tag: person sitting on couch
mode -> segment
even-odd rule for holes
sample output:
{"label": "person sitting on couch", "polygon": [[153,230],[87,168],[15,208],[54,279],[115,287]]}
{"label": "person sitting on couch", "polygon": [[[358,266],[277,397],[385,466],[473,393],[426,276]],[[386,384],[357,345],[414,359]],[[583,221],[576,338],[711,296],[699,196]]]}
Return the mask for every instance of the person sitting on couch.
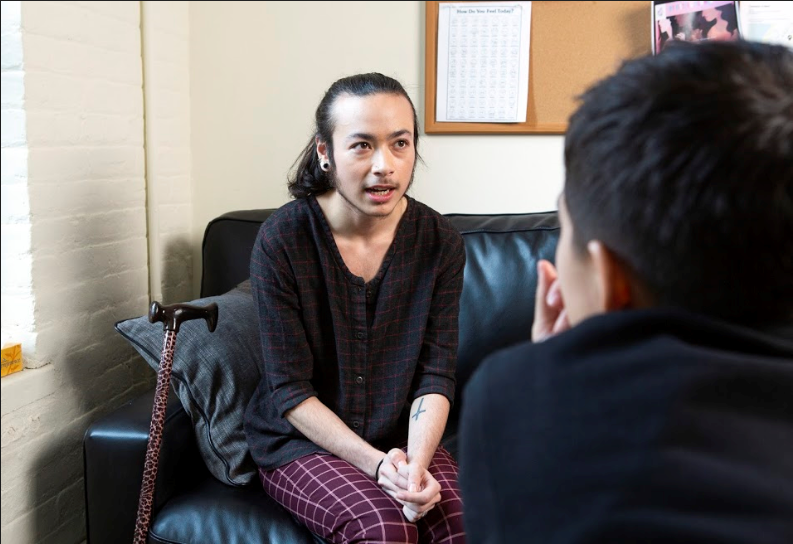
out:
{"label": "person sitting on couch", "polygon": [[459,304],[466,258],[462,237],[446,217],[406,195],[414,176],[419,135],[416,110],[400,82],[374,72],[337,80],[327,91],[316,112],[316,131],[302,154],[288,188],[295,199],[278,210],[261,226],[251,257],[251,281],[259,315],[264,364],[263,377],[245,413],[245,433],[265,491],[317,535],[334,542],[465,542],[455,459],[439,444],[454,396]]}
{"label": "person sitting on couch", "polygon": [[566,181],[558,204],[561,229],[555,268],[547,261],[539,262],[533,340],[488,356],[464,389],[460,436],[460,479],[468,541],[495,543],[540,542],[545,544],[635,542],[686,542],[776,544],[793,542],[793,152],[793,51],[777,46],[745,42],[673,43],[659,55],[626,62],[618,72],[588,90],[570,121],[565,142]]}

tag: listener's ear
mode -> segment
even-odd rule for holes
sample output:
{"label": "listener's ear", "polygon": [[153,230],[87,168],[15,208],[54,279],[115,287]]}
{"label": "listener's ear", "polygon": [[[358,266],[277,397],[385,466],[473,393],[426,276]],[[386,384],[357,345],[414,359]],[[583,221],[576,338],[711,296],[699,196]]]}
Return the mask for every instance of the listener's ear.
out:
{"label": "listener's ear", "polygon": [[592,264],[595,286],[597,290],[596,301],[599,310],[603,312],[610,312],[629,308],[634,306],[631,284],[631,273],[625,264],[607,247],[600,240],[593,240],[587,243],[586,249]]}

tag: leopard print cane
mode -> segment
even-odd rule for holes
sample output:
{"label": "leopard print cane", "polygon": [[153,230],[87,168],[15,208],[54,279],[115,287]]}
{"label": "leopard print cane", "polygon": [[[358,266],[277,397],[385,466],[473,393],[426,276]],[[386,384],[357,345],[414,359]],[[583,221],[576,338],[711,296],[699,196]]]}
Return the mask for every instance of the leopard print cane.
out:
{"label": "leopard print cane", "polygon": [[151,516],[153,496],[158,466],[158,461],[166,412],[174,352],[176,341],[176,335],[174,331],[166,330],[154,399],[147,450],[143,474],[143,480],[140,493],[138,510],[135,528],[134,544],[145,544]]}
{"label": "leopard print cane", "polygon": [[206,320],[210,332],[214,332],[217,323],[218,309],[216,302],[203,307],[180,304],[169,306],[162,306],[156,301],[150,306],[149,321],[153,323],[160,321],[164,322],[165,334],[152,411],[152,415],[136,522],[133,544],[146,544],[151,517],[158,464],[164,426],[177,333],[181,323],[189,320],[201,318]]}

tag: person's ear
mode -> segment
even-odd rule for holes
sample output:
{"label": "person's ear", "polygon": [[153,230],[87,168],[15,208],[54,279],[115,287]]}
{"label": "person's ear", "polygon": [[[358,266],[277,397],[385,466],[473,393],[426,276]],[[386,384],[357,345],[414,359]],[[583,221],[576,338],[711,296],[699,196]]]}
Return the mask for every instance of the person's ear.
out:
{"label": "person's ear", "polygon": [[328,148],[327,144],[318,137],[316,137],[315,140],[316,148],[318,155],[319,160],[328,160]]}
{"label": "person's ear", "polygon": [[632,307],[633,301],[630,270],[614,253],[599,240],[593,240],[587,243],[587,252],[592,263],[593,267],[595,286],[597,290],[596,301],[600,310],[604,312],[614,311]]}
{"label": "person's ear", "polygon": [[328,145],[318,137],[316,137],[315,140],[318,161],[321,169],[325,172],[328,172],[330,167],[330,161],[328,151],[329,153]]}

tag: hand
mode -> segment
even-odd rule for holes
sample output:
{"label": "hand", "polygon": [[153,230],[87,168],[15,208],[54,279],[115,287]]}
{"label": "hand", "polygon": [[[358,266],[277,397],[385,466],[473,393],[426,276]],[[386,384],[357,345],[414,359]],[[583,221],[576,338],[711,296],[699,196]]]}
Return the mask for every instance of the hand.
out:
{"label": "hand", "polygon": [[536,293],[534,322],[532,328],[532,341],[540,342],[570,328],[566,310],[562,296],[557,270],[548,260],[540,260],[537,265],[538,280]]}
{"label": "hand", "polygon": [[376,476],[378,484],[385,490],[395,493],[399,491],[408,489],[408,482],[407,473],[404,475],[400,474],[398,467],[407,465],[407,457],[404,451],[398,448],[392,448],[386,455]]}
{"label": "hand", "polygon": [[428,471],[414,463],[408,463],[406,454],[400,449],[394,448],[388,452],[378,473],[378,483],[383,489],[387,493],[403,505],[403,513],[408,521],[414,522],[420,519],[440,501],[440,485]]}
{"label": "hand", "polygon": [[441,500],[441,486],[429,471],[415,463],[399,466],[401,475],[407,475],[409,489],[398,492],[395,497],[403,506],[403,513],[408,521],[414,522],[423,517]]}

